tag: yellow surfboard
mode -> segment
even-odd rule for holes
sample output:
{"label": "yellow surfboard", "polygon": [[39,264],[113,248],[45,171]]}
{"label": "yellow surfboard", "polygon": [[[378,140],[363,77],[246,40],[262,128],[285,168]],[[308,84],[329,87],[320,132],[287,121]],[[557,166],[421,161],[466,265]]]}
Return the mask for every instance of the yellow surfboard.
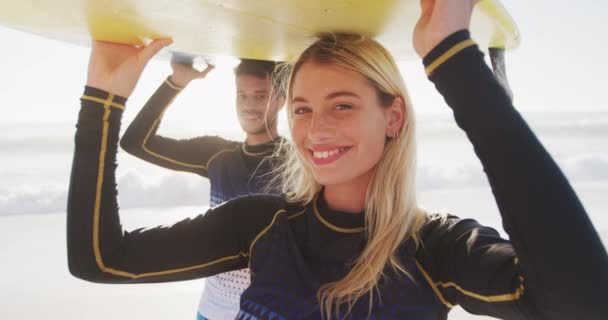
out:
{"label": "yellow surfboard", "polygon": [[[58,40],[77,44],[88,45],[91,38],[108,41],[141,45],[155,38],[171,38],[175,41],[171,49],[193,55],[227,55],[246,58],[284,60],[297,54],[320,32],[343,31],[364,33],[374,36],[393,53],[397,59],[402,60],[416,57],[412,45],[412,32],[420,12],[418,0],[19,0],[0,2],[0,25]],[[483,47],[515,48],[519,45],[520,37],[515,23],[501,4],[496,0],[483,0],[477,5],[473,18],[471,28],[474,39]]]}

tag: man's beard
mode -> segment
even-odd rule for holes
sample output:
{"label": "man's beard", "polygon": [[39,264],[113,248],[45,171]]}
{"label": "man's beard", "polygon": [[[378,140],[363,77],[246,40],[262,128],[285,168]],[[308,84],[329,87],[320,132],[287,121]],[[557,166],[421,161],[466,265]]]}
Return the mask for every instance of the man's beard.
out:
{"label": "man's beard", "polygon": [[247,133],[249,134],[258,135],[265,134],[271,135],[270,128],[271,128],[276,124],[277,118],[278,117],[276,117],[269,121],[266,121],[256,130]]}

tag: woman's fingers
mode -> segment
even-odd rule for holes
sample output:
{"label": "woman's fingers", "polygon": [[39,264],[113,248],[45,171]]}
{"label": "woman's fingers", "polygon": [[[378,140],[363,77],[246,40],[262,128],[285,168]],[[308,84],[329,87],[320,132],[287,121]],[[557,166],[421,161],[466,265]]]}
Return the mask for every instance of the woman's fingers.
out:
{"label": "woman's fingers", "polygon": [[163,48],[171,44],[171,40],[163,39],[165,40],[155,40],[146,47],[136,47],[132,45],[98,41],[93,41],[87,80],[87,85],[95,87],[116,94],[127,97],[131,94],[148,61]]}
{"label": "woman's fingers", "polygon": [[165,47],[168,46],[174,42],[170,39],[156,39],[151,43],[147,46],[143,48],[139,55],[141,59],[140,59],[144,64],[145,65],[150,60],[161,50]]}
{"label": "woman's fingers", "polygon": [[453,33],[460,30],[469,28],[473,8],[479,0],[420,0],[421,14],[414,31],[414,48],[419,55],[423,57],[435,46],[448,36]]}
{"label": "woman's fingers", "polygon": [[422,16],[430,16],[436,0],[421,0],[420,3],[422,14]]}

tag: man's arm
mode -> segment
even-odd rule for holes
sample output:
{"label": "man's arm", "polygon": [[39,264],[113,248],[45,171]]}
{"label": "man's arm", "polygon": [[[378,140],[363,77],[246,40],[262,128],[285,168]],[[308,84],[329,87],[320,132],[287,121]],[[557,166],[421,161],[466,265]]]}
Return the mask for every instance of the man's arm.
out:
{"label": "man's arm", "polygon": [[171,82],[171,78],[167,78],[161,85],[144,106],[127,129],[120,141],[120,145],[123,149],[131,154],[148,162],[170,169],[195,173],[207,177],[207,169],[214,157],[222,152],[233,150],[239,146],[237,142],[226,140],[216,136],[206,136],[187,139],[173,139],[156,134],[162,118],[167,109],[182,89]]}

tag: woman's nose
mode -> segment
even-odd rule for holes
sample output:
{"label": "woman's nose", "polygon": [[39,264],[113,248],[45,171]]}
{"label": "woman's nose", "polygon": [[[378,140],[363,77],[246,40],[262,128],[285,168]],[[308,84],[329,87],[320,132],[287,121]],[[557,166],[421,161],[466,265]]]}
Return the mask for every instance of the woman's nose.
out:
{"label": "woman's nose", "polygon": [[314,112],[308,130],[308,136],[310,140],[314,143],[321,143],[332,140],[335,136],[335,127],[333,122],[328,116],[318,112],[315,116]]}

